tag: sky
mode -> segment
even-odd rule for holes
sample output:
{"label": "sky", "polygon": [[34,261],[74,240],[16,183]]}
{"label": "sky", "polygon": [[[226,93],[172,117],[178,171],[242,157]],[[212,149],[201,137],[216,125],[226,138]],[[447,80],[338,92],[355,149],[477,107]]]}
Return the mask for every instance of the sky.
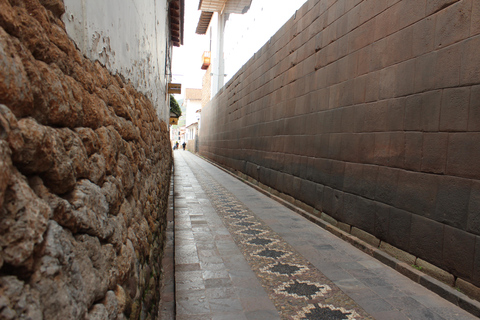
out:
{"label": "sky", "polygon": [[[225,42],[224,49],[226,78],[225,83],[247,62],[254,53],[258,51],[303,4],[307,0],[253,0],[249,11],[244,15],[231,14],[225,28]],[[180,47],[174,47],[172,71],[174,83],[182,83],[182,94],[185,88],[201,88],[203,75],[205,71],[201,69],[201,59],[203,52],[209,50],[209,35],[197,35],[195,32],[200,15],[198,10],[199,0],[185,0],[184,37],[184,44]]]}

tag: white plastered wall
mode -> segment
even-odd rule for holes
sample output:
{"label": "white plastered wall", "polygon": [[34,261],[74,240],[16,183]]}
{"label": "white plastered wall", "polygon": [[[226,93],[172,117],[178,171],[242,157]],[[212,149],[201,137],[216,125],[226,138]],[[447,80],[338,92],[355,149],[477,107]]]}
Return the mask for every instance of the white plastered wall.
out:
{"label": "white plastered wall", "polygon": [[75,42],[84,55],[93,60],[98,60],[113,73],[118,73],[131,82],[135,88],[147,96],[156,108],[159,118],[168,122],[169,112],[168,98],[165,91],[170,76],[171,54],[171,48],[169,38],[168,15],[168,4],[166,0],[64,0],[66,11],[63,17],[68,34]]}

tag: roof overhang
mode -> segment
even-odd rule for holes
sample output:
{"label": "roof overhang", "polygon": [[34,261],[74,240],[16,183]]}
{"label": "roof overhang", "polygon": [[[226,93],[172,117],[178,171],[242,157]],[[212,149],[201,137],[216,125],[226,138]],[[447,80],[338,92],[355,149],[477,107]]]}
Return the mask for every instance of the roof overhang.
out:
{"label": "roof overhang", "polygon": [[171,35],[171,40],[174,46],[178,47],[183,44],[184,17],[184,0],[171,0],[169,4],[170,31]]}
{"label": "roof overhang", "polygon": [[251,5],[252,0],[200,0],[199,6],[199,10],[202,11],[196,31],[197,34],[205,34],[207,30],[214,12],[231,14],[232,13],[238,14],[242,14],[246,13],[249,9]]}
{"label": "roof overhang", "polygon": [[241,14],[246,13],[249,9],[251,5],[252,0],[200,0],[199,6],[199,10],[204,11],[211,12],[230,13]]}
{"label": "roof overhang", "polygon": [[196,30],[196,33],[201,35],[206,34],[206,32],[207,30],[213,15],[213,12],[202,11],[201,14]]}

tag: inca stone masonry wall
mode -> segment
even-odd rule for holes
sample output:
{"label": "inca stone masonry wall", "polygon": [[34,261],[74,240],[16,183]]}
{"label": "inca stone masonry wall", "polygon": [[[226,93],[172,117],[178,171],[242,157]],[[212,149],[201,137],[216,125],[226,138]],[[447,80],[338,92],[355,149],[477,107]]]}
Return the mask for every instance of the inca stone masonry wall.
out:
{"label": "inca stone masonry wall", "polygon": [[62,0],[0,0],[0,319],[154,319],[157,313],[158,291],[172,157],[166,124],[159,121],[151,102],[118,76],[113,76],[101,65],[84,58],[67,35],[61,17],[64,9]]}
{"label": "inca stone masonry wall", "polygon": [[270,187],[336,219],[340,225],[347,224],[373,235],[382,242],[411,253],[414,261],[426,261],[442,268],[455,276],[450,284],[468,282],[480,287],[480,98],[480,0],[394,0],[384,1],[340,0],[310,0],[252,57],[202,112],[199,153],[225,166],[237,170]]}

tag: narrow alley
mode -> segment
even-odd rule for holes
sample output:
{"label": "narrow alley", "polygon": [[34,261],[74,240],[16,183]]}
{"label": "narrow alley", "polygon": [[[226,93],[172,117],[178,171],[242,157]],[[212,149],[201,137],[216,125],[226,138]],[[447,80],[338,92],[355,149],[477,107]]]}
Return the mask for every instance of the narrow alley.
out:
{"label": "narrow alley", "polygon": [[174,152],[175,168],[175,285],[176,319],[405,319],[476,319],[473,316],[327,231],[208,162],[186,151],[178,150]]}

